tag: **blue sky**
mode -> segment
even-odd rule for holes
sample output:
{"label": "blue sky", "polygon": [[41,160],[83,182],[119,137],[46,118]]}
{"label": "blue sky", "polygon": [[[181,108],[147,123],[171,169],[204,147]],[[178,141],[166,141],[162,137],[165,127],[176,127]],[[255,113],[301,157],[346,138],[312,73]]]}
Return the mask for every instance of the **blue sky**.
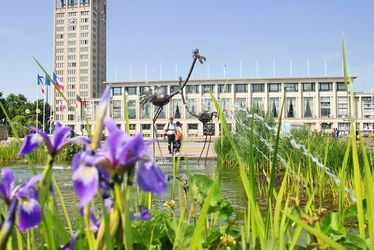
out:
{"label": "blue sky", "polygon": [[[175,65],[178,64],[178,75],[184,76],[191,61],[191,53],[194,48],[200,48],[201,52],[208,58],[211,77],[223,77],[223,64],[227,64],[227,77],[239,77],[239,65],[242,61],[242,76],[256,77],[256,60],[259,61],[259,76],[273,76],[273,59],[276,66],[276,76],[288,76],[290,72],[290,60],[293,61],[293,76],[305,76],[307,72],[307,61],[309,57],[310,76],[324,75],[324,58],[326,58],[328,75],[341,75],[341,39],[343,32],[345,37],[350,72],[358,77],[355,90],[374,90],[374,2],[369,0],[358,1],[336,0],[293,1],[289,0],[278,1],[218,0],[167,0],[157,1],[135,0],[119,1],[108,0],[107,41],[107,80],[114,80],[116,71],[117,80],[129,80],[130,64],[132,64],[132,79],[144,80],[145,74],[145,64],[147,64],[147,79],[160,79],[160,63],[162,63],[162,79],[175,79]],[[35,99],[36,72],[40,72],[31,56],[37,57],[50,71],[52,66],[53,1],[4,1],[0,9],[0,90],[6,93],[24,93],[28,98]],[[194,78],[207,78],[207,65],[198,65]]]}

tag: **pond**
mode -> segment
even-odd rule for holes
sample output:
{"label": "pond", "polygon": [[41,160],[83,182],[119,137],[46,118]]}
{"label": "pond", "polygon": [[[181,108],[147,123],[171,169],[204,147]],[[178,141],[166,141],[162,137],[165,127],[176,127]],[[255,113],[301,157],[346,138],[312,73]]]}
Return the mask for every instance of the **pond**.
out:
{"label": "pond", "polygon": [[[232,169],[222,168],[222,173],[221,190],[222,196],[230,202],[236,213],[240,214],[244,212],[246,207],[246,199],[240,177],[239,172]],[[73,172],[69,165],[58,165],[53,167],[53,172],[59,186],[64,197],[66,205],[69,211],[72,211],[73,207],[73,197],[72,176]],[[197,164],[197,161],[189,161],[189,163],[191,174],[205,174],[213,178],[217,172],[217,162],[212,160],[208,161],[207,162],[206,166]],[[17,183],[21,183],[33,174],[30,167],[26,165],[11,165],[10,167],[14,169]],[[170,200],[170,194],[171,182],[169,182],[168,191],[160,195],[155,194],[153,200],[153,208],[162,208],[165,201]],[[173,175],[173,163],[170,161],[166,161],[159,166],[163,169],[166,178]],[[179,175],[187,175],[186,165],[184,161],[181,161],[179,168]],[[36,169],[39,174],[44,170],[44,165],[37,165]]]}

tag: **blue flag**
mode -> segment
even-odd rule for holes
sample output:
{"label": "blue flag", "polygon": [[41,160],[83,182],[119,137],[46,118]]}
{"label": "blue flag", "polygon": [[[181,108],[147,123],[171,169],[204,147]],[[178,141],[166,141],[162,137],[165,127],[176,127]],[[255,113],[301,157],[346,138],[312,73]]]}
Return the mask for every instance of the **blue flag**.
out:
{"label": "blue flag", "polygon": [[50,86],[51,84],[50,80],[46,74],[45,79],[45,85]]}
{"label": "blue flag", "polygon": [[38,73],[37,76],[37,85],[43,85],[43,80],[42,82],[43,76],[40,76]]}

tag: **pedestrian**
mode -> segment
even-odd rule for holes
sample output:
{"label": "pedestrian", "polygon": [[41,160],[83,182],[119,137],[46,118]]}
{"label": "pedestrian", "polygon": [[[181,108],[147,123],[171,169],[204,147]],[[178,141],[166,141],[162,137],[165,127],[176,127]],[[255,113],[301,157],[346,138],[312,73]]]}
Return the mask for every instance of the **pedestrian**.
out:
{"label": "pedestrian", "polygon": [[176,123],[176,141],[175,146],[176,144],[175,151],[175,152],[179,152],[180,150],[181,145],[183,137],[183,133],[182,131],[181,124],[178,120]]}
{"label": "pedestrian", "polygon": [[172,155],[173,155],[173,153],[172,148],[173,150],[175,146],[176,132],[176,125],[173,121],[173,117],[169,118],[169,122],[164,126],[164,136],[167,136],[168,140],[168,146],[169,154]]}

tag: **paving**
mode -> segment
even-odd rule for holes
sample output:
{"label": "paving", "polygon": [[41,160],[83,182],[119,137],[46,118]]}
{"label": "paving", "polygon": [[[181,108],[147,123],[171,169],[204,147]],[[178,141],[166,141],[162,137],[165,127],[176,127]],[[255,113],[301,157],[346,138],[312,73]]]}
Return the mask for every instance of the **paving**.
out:
{"label": "paving", "polygon": [[[181,155],[182,157],[186,157],[189,159],[198,159],[204,145],[204,141],[185,141],[182,146]],[[160,141],[160,145],[162,154],[162,157],[158,147],[157,143],[153,144],[155,145],[155,157],[156,159],[169,158],[171,157],[168,152],[167,141],[166,139]],[[209,148],[208,155],[207,159],[216,159],[216,155],[214,151],[213,140],[212,141]],[[208,147],[208,143],[206,143],[206,146],[202,158],[205,158],[206,152]],[[153,150],[153,147],[151,147],[151,150]]]}

